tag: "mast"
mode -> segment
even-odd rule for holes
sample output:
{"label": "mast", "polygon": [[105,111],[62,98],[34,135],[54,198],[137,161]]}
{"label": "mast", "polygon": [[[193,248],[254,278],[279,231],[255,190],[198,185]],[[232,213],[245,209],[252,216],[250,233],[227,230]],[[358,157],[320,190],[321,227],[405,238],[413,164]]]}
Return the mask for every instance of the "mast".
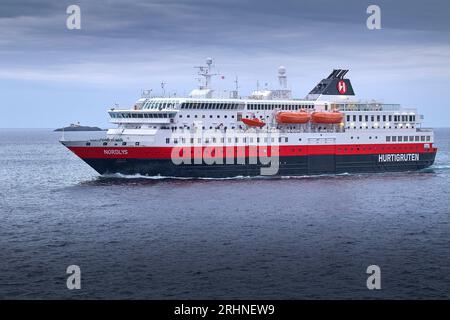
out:
{"label": "mast", "polygon": [[[212,76],[215,76],[219,74],[215,73],[212,73],[213,62],[213,58],[207,58],[206,61],[206,66],[194,66],[196,67],[193,67],[198,69],[198,75],[201,77],[198,79],[200,83],[199,88],[200,90],[204,90],[211,89]],[[202,82],[203,79],[203,84]]]}

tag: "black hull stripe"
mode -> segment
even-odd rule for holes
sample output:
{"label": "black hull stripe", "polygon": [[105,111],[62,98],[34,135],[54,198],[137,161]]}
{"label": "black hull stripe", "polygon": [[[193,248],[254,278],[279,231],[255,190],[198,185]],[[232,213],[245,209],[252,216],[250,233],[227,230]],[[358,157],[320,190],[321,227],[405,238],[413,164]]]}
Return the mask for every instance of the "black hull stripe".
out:
{"label": "black hull stripe", "polygon": [[[319,174],[359,173],[382,172],[409,171],[419,170],[431,166],[435,158],[435,153],[421,153],[419,161],[379,162],[379,154],[367,155],[333,155],[279,157],[279,168],[276,175],[289,176]],[[212,165],[202,164],[187,164],[175,165],[171,160],[161,159],[82,159],[100,174],[106,174],[119,173],[127,175],[133,175],[138,174],[152,176],[193,177],[223,177],[246,176],[254,176],[261,175],[261,167],[269,167],[258,164],[249,164],[249,158],[246,159],[246,164],[216,164]]]}

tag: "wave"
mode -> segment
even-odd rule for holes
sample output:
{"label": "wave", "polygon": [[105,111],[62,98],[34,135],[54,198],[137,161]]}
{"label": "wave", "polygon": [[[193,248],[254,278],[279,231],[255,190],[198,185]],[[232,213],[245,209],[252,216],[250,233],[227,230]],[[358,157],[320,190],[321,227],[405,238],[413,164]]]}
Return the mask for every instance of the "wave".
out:
{"label": "wave", "polygon": [[443,170],[447,169],[450,169],[450,165],[441,164],[443,165],[438,164],[437,165],[433,165],[428,168],[432,169],[436,169],[440,170],[445,169]]}
{"label": "wave", "polygon": [[138,174],[129,175],[118,173],[113,174],[105,174],[99,177],[99,179],[130,179],[161,180],[239,180],[246,179],[261,178],[265,178],[260,176],[243,176],[225,177],[221,178],[203,177],[189,177],[167,176],[150,176]]}
{"label": "wave", "polygon": [[106,174],[99,176],[92,180],[82,182],[81,184],[86,185],[132,184],[149,184],[166,181],[246,181],[254,180],[263,181],[288,180],[310,180],[333,179],[361,179],[383,177],[387,176],[392,177],[402,177],[406,175],[437,173],[440,171],[448,172],[446,171],[450,169],[450,165],[433,165],[433,166],[419,170],[392,172],[352,173],[347,172],[335,174],[332,173],[328,174],[302,175],[248,176],[218,177],[188,177],[166,176],[150,176],[139,174],[128,175],[119,173],[111,174]]}
{"label": "wave", "polygon": [[140,174],[136,174],[130,175],[118,173],[101,175],[96,179],[105,181],[110,180],[157,180],[220,180],[265,180],[288,179],[308,179],[331,178],[351,176],[358,176],[361,174],[352,173],[344,172],[346,173],[330,174],[300,175],[289,175],[261,176],[241,176],[243,175],[228,177],[189,177],[167,176],[149,176]]}

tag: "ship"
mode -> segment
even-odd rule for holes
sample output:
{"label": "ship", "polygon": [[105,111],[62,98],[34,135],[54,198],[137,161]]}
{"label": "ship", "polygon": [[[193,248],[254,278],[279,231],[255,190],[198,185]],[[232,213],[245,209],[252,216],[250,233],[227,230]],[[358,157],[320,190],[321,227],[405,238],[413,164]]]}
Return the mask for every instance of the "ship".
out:
{"label": "ship", "polygon": [[423,116],[414,108],[372,100],[364,101],[357,98],[350,80],[347,76],[349,69],[335,69],[323,79],[302,99],[292,98],[292,91],[288,86],[286,67],[278,67],[278,87],[274,89],[258,88],[245,98],[240,96],[237,78],[236,87],[229,91],[227,97],[213,89],[212,80],[215,75],[213,60],[208,58],[205,65],[198,67],[200,85],[184,97],[171,96],[153,96],[150,89],[145,91],[133,106],[124,108],[116,107],[108,109],[110,122],[117,126],[107,131],[106,138],[74,141],[62,139],[61,143],[101,175],[117,174],[168,177],[219,178],[257,176],[296,176],[330,174],[392,172],[421,170],[434,164],[437,149],[434,144],[434,130],[422,126]]}

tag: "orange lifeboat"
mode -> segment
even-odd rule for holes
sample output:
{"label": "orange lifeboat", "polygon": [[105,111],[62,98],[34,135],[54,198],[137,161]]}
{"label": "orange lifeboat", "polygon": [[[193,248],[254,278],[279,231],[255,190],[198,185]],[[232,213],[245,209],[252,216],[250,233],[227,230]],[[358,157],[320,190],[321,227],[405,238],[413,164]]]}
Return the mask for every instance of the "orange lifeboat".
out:
{"label": "orange lifeboat", "polygon": [[278,112],[276,116],[277,122],[281,123],[290,124],[301,124],[306,123],[310,120],[311,116],[310,114],[305,111],[301,111],[297,112]]}
{"label": "orange lifeboat", "polygon": [[263,127],[265,124],[266,123],[261,120],[256,118],[249,119],[247,118],[242,118],[241,121],[248,126],[259,127]]}
{"label": "orange lifeboat", "polygon": [[316,112],[312,113],[312,120],[314,123],[331,124],[336,124],[341,123],[343,119],[343,115],[341,112],[337,111],[332,111],[334,112]]}

